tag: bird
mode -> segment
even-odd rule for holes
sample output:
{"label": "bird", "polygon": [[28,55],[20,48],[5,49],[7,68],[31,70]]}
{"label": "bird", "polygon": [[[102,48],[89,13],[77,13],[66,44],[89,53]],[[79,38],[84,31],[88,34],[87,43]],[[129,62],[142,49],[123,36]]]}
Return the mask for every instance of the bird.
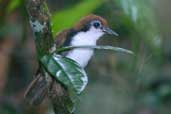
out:
{"label": "bird", "polygon": [[[96,46],[97,42],[104,34],[108,34],[118,36],[118,35],[116,32],[109,28],[108,23],[105,19],[99,16],[92,14],[82,18],[78,23],[76,23],[74,27],[64,30],[58,34],[55,40],[55,44],[59,47],[70,46],[91,46]],[[93,56],[94,52],[92,49],[74,49],[70,51],[69,51],[63,55],[75,61],[81,65],[81,67],[85,68],[87,65],[92,56]]]}
{"label": "bird", "polygon": [[[108,24],[107,20],[100,16],[94,14],[90,14],[90,15],[84,17],[79,20],[73,27],[63,30],[56,35],[54,42],[56,48],[59,48],[67,46],[95,46],[97,45],[97,41],[105,34],[113,35],[118,36],[116,32],[109,28],[109,24]],[[39,68],[36,74],[37,76],[33,80],[26,91],[24,96],[27,101],[32,105],[37,105],[41,103],[46,96],[47,96],[48,92],[45,76],[43,76],[43,71]],[[60,113],[66,114],[70,114],[71,111],[67,110],[66,111],[67,104],[64,103],[66,102],[72,105],[72,102],[69,97],[69,94],[66,87],[62,84],[54,79],[52,76],[52,81],[50,87],[50,95],[49,95],[52,99],[52,101],[56,107],[54,107],[54,110],[58,111]],[[85,68],[88,64],[94,53],[94,50],[90,49],[82,49],[74,48],[76,49],[68,50],[70,51],[59,53],[63,56],[71,59],[75,61],[83,68]]]}

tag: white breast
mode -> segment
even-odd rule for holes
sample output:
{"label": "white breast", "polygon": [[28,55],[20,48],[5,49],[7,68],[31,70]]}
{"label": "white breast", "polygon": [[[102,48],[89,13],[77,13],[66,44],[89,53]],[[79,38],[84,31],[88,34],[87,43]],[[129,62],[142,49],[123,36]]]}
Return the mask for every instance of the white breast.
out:
{"label": "white breast", "polygon": [[[89,31],[85,32],[80,32],[76,35],[73,38],[71,44],[73,46],[89,45],[92,45],[90,46],[94,45],[93,46],[96,45],[97,40],[103,35],[103,33],[98,31],[95,31],[94,28],[90,29]],[[93,54],[93,50],[89,49],[75,49],[71,51],[65,56],[72,59],[79,63],[82,67],[85,67],[87,65]]]}

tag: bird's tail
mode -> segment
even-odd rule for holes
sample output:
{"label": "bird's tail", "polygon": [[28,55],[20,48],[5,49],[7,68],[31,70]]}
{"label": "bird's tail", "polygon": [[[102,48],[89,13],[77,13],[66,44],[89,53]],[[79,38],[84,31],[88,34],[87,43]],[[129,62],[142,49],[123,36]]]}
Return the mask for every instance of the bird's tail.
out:
{"label": "bird's tail", "polygon": [[31,105],[38,105],[46,98],[44,97],[48,97],[50,100],[52,102],[55,113],[56,114],[71,114],[74,110],[74,105],[66,88],[60,83],[53,78],[49,76],[50,80],[48,83],[46,78],[42,73],[38,71],[37,76],[35,78],[28,87],[28,88],[25,93],[24,98],[25,96],[25,101]]}
{"label": "bird's tail", "polygon": [[48,93],[48,87],[47,82],[45,78],[45,76],[41,75],[43,74],[39,72],[38,74],[37,72],[37,75],[30,84],[27,89],[25,93],[24,98],[27,103],[31,105],[38,105],[44,100]]}

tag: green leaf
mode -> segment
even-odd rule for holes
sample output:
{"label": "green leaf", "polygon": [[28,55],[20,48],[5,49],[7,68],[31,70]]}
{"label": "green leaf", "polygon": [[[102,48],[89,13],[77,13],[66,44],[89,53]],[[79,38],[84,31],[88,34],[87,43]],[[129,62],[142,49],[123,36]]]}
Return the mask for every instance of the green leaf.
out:
{"label": "green leaf", "polygon": [[78,94],[79,94],[83,91],[87,84],[88,80],[86,73],[82,67],[79,64],[72,60],[68,58],[64,57],[60,55],[54,54],[50,55],[45,55],[41,60],[42,63],[46,69],[51,75],[55,77],[55,79],[59,81],[63,84],[70,90],[76,92]]}
{"label": "green leaf", "polygon": [[80,18],[91,13],[101,5],[104,1],[102,0],[82,0],[82,1],[69,9],[68,9],[52,14],[52,23],[53,23],[52,25],[53,35],[57,35],[55,34],[60,30],[65,29],[69,27],[73,26],[73,24],[80,20]]}
{"label": "green leaf", "polygon": [[[123,10],[123,11],[128,18],[131,19],[134,26],[138,33],[139,33],[144,37],[142,37],[146,44],[147,45],[149,45],[156,53],[161,52],[161,50],[162,38],[160,33],[158,27],[155,15],[155,11],[153,6],[154,4],[154,0],[115,0],[116,3],[120,5],[120,6]],[[135,36],[137,34],[136,32]]]}
{"label": "green leaf", "polygon": [[132,51],[118,47],[108,46],[70,46],[66,47],[59,48],[55,51],[58,52],[56,53],[66,51],[77,48],[93,49],[104,50],[109,50],[123,53],[132,54],[133,56],[134,53]]}
{"label": "green leaf", "polygon": [[7,8],[7,12],[10,13],[15,9],[21,4],[22,0],[12,0],[8,6]]}

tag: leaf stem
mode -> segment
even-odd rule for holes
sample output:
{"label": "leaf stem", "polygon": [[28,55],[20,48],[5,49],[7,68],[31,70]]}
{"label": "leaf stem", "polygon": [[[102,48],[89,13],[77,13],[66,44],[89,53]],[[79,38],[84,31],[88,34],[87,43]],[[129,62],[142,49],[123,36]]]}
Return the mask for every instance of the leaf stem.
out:
{"label": "leaf stem", "polygon": [[133,55],[135,54],[131,51],[123,48],[110,46],[106,46],[102,45],[98,46],[84,45],[82,46],[68,46],[60,48],[59,48],[54,52],[57,53],[67,51],[78,48],[83,49],[90,49],[103,50],[107,50],[119,52],[125,53]]}

